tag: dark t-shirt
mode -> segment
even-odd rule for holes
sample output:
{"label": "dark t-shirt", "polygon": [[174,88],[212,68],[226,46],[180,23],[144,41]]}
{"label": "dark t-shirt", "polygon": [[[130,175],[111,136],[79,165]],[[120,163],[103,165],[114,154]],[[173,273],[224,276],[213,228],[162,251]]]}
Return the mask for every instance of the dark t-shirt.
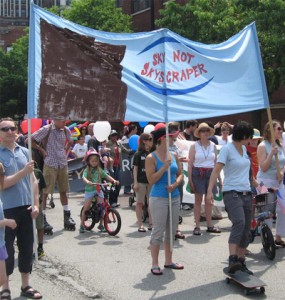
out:
{"label": "dark t-shirt", "polygon": [[147,176],[146,178],[145,166],[145,162],[146,156],[150,153],[148,152],[142,151],[138,151],[134,154],[133,165],[138,167],[137,180],[140,183],[148,183]]}

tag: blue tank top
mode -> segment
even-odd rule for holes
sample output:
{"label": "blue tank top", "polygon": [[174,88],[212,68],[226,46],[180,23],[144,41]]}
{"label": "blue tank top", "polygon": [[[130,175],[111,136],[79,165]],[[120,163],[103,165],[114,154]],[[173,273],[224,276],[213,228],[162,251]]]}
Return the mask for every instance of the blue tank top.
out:
{"label": "blue tank top", "polygon": [[[153,185],[150,194],[151,197],[155,197],[168,198],[168,192],[166,188],[168,184],[168,170],[166,170],[159,180]],[[171,154],[171,158],[170,173],[171,183],[174,183],[176,180],[176,176],[178,169],[177,163],[175,158],[173,154]],[[156,161],[156,171],[160,170],[163,167],[164,163],[160,161],[156,154],[153,152],[152,154],[154,157]],[[171,194],[171,197],[178,197],[179,195],[179,191],[177,187]]]}

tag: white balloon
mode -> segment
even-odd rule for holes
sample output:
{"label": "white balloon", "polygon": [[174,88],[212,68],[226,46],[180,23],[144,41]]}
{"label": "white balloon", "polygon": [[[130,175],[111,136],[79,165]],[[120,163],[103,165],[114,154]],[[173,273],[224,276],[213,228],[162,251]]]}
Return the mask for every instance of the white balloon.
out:
{"label": "white balloon", "polygon": [[111,126],[109,122],[105,121],[98,121],[94,124],[93,129],[94,135],[96,139],[100,142],[102,142],[107,139],[110,134],[111,130]]}
{"label": "white balloon", "polygon": [[153,131],[154,131],[155,127],[153,126],[155,125],[149,124],[144,128],[144,131],[142,132],[149,134]]}

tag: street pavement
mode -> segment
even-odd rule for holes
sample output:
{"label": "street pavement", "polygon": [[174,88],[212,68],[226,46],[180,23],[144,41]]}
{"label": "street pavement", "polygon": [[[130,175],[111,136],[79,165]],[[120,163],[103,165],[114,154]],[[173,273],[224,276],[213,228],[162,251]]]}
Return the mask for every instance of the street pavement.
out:
{"label": "street pavement", "polygon": [[[231,224],[224,212],[224,219],[212,222],[221,228],[222,234],[214,234],[206,233],[206,223],[201,223],[202,236],[193,236],[194,220],[193,211],[180,211],[184,222],[179,226],[186,236],[186,240],[178,240],[174,242],[174,261],[184,264],[185,269],[179,271],[164,269],[164,253],[162,249],[159,260],[163,271],[163,276],[155,276],[150,273],[151,259],[149,248],[150,232],[138,233],[136,223],[135,204],[130,208],[128,198],[120,194],[119,201],[121,205],[118,210],[122,218],[122,228],[118,235],[114,237],[110,236],[106,233],[100,233],[97,229],[97,224],[93,231],[82,234],[79,233],[79,215],[83,202],[83,194],[71,193],[69,197],[69,203],[73,217],[77,223],[76,231],[67,231],[63,229],[63,214],[58,195],[54,194],[55,204],[55,209],[48,208],[46,213],[48,220],[54,227],[54,235],[45,237],[44,249],[47,254],[35,265],[31,278],[31,285],[43,294],[43,299],[52,300],[90,299],[98,298],[107,300],[136,300],[155,299],[159,300],[220,299],[242,299],[246,298],[261,299],[285,299],[284,270],[285,249],[278,249],[274,261],[268,260],[263,251],[260,237],[256,237],[253,243],[248,248],[252,252],[247,261],[248,266],[255,274],[267,284],[265,295],[255,294],[248,296],[243,296],[243,289],[235,283],[227,284],[223,269],[227,264],[228,253],[227,241]],[[12,299],[26,299],[20,296],[20,277],[17,268],[10,279]]]}

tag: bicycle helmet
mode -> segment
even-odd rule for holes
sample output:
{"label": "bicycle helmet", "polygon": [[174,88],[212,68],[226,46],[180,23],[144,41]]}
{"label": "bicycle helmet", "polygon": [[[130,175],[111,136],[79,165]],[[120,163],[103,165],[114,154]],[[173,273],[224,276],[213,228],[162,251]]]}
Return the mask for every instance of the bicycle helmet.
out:
{"label": "bicycle helmet", "polygon": [[84,160],[85,161],[88,163],[89,159],[90,156],[95,155],[99,158],[100,161],[100,156],[98,152],[93,148],[89,148],[89,149],[86,153]]}

